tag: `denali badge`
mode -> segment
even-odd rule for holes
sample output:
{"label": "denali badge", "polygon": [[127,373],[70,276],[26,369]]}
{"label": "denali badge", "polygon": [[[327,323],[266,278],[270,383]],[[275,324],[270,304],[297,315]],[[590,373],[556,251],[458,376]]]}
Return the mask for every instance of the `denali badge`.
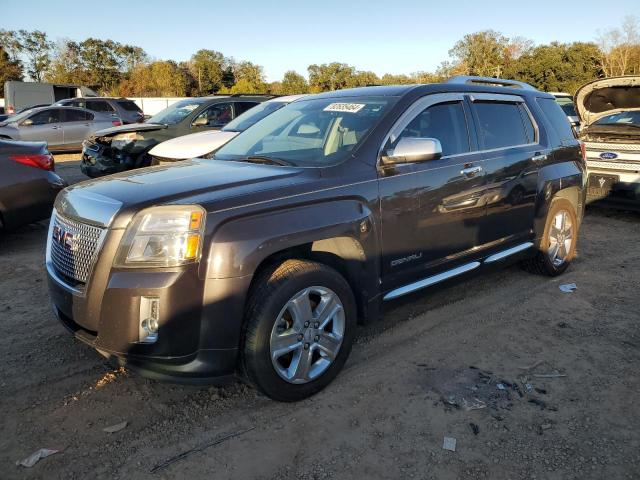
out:
{"label": "denali badge", "polygon": [[402,264],[408,262],[420,259],[422,256],[422,252],[419,253],[415,253],[409,256],[397,259],[391,261],[391,267],[394,267]]}
{"label": "denali badge", "polygon": [[54,241],[63,248],[64,248],[70,251],[75,251],[77,248],[76,242],[74,242],[74,238],[72,233],[66,231],[62,228],[59,225],[54,226],[52,236]]}
{"label": "denali badge", "polygon": [[618,154],[617,154],[613,152],[604,152],[599,155],[599,156],[601,159],[608,160],[612,160],[618,158]]}

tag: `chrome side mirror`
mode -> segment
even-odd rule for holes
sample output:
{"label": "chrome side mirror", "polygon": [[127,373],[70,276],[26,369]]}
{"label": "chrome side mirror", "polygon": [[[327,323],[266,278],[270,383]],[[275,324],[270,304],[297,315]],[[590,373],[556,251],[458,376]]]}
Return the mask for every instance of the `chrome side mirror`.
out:
{"label": "chrome side mirror", "polygon": [[440,159],[442,156],[442,147],[440,141],[434,138],[416,138],[406,137],[400,139],[393,150],[388,151],[386,155],[382,157],[383,163],[387,164],[419,162]]}

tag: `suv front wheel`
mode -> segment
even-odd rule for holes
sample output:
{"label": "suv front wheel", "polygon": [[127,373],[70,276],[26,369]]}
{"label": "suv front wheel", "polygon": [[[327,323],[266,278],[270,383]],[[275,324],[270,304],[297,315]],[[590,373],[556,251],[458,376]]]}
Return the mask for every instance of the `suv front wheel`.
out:
{"label": "suv front wheel", "polygon": [[331,382],[342,368],[351,350],[356,326],[356,309],[353,294],[347,282],[336,270],[320,263],[301,260],[288,260],[261,273],[257,279],[249,300],[246,316],[243,349],[244,370],[249,380],[268,396],[279,401],[297,401],[313,395]]}
{"label": "suv front wheel", "polygon": [[565,199],[559,199],[554,201],[548,213],[540,249],[536,256],[522,262],[522,267],[531,272],[551,276],[561,275],[568,267],[575,254],[578,230],[577,217],[573,205]]}

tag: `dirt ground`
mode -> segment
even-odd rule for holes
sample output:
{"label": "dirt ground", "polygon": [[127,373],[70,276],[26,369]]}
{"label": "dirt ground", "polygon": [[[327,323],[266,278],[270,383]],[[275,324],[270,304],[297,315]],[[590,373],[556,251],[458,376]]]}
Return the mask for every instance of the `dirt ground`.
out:
{"label": "dirt ground", "polygon": [[[588,213],[580,237],[578,257],[565,275],[554,280],[525,273],[516,266],[435,291],[421,292],[389,306],[380,322],[359,329],[357,342],[343,372],[325,391],[296,405],[272,402],[241,383],[219,388],[186,387],[146,380],[130,372],[112,370],[98,354],[69,336],[50,311],[43,267],[46,221],[0,237],[0,354],[0,478],[91,478],[162,479],[166,478],[287,479],[363,478],[372,479],[640,479],[640,300],[640,241],[640,215],[591,209]],[[42,447],[62,450],[29,468],[17,467],[16,462]],[[83,179],[76,161],[58,161],[58,171],[71,182]],[[456,451],[443,450],[444,437],[456,438]],[[102,429],[126,421],[128,426],[113,434]],[[564,294],[558,286],[575,282],[578,290]]]}

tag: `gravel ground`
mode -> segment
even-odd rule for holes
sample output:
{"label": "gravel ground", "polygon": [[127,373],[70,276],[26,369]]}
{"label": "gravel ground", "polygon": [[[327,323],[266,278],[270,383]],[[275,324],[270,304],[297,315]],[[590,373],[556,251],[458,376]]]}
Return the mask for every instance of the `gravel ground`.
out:
{"label": "gravel ground", "polygon": [[[576,261],[564,276],[552,280],[527,274],[515,266],[442,289],[419,293],[390,305],[380,321],[359,329],[357,342],[343,372],[329,388],[312,398],[295,404],[276,404],[240,382],[221,388],[184,387],[147,380],[127,371],[111,369],[97,353],[67,335],[50,311],[42,266],[46,221],[0,236],[0,350],[4,356],[0,369],[0,478],[114,478],[133,479],[174,478],[269,479],[380,478],[461,479],[640,479],[640,377],[637,370],[640,359],[639,300],[640,215],[591,209],[584,221]],[[63,450],[27,469],[15,464],[41,447]],[[58,160],[58,170],[70,183],[83,179],[73,158]],[[442,449],[444,436],[457,439],[455,452]],[[561,293],[559,284],[576,282],[578,289],[572,293]],[[126,421],[128,426],[113,434],[102,429]]]}

